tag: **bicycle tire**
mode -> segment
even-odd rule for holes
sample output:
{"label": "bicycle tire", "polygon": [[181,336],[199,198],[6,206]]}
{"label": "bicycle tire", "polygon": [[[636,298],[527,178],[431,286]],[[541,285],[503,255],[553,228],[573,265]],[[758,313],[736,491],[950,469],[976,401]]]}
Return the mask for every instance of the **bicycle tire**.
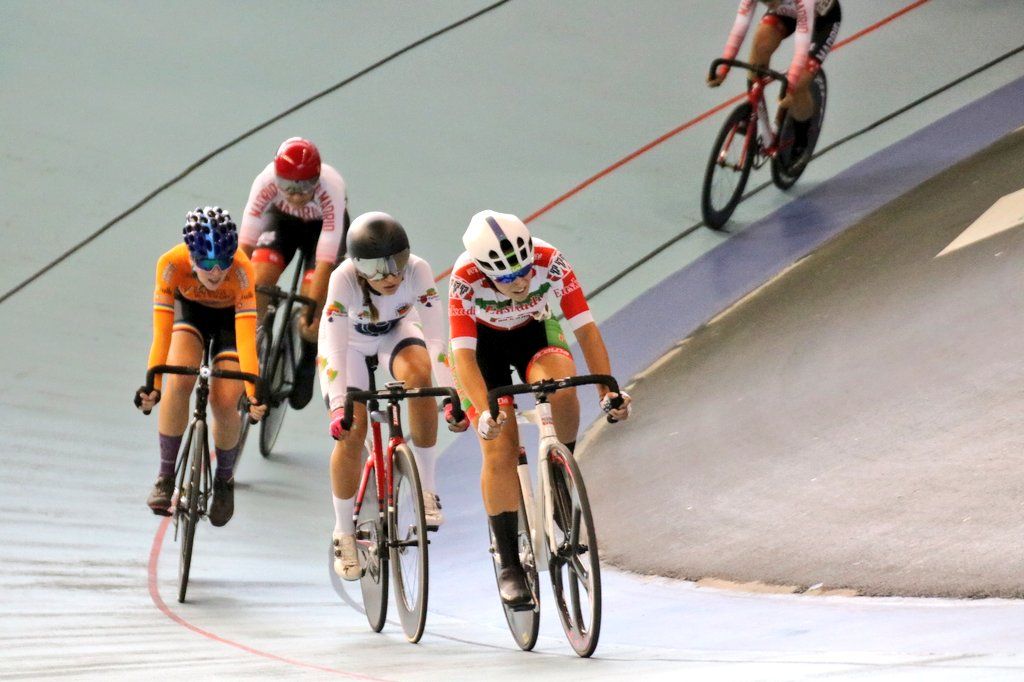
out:
{"label": "bicycle tire", "polygon": [[557,551],[549,555],[549,568],[556,608],[565,633],[574,651],[581,657],[590,657],[596,649],[600,633],[601,617],[601,589],[600,566],[596,535],[589,501],[581,473],[573,455],[561,446],[555,446],[548,450],[547,470],[552,496],[551,513]]}
{"label": "bicycle tire", "polygon": [[[204,421],[196,421],[193,432],[190,436],[191,445],[188,463],[188,487],[179,494],[179,504],[176,512],[183,523],[182,534],[180,544],[178,578],[179,579],[178,602],[183,603],[186,597],[194,545],[194,537],[199,518],[199,498],[205,458],[204,451],[207,446],[206,425]],[[185,506],[183,509],[181,497],[185,497]]]}
{"label": "bicycle tire", "polygon": [[[527,577],[527,582],[533,594],[534,608],[526,610],[514,610],[502,602],[502,606],[508,626],[517,645],[524,651],[532,651],[537,641],[540,622],[540,595],[537,565],[533,550],[532,536],[521,490],[518,517],[518,543],[520,559]],[[496,582],[498,581],[501,567],[496,548],[496,542],[492,531],[490,539]]]}
{"label": "bicycle tire", "polygon": [[243,390],[243,394],[239,398],[238,415],[240,419],[240,426],[239,435],[236,447],[237,449],[234,465],[234,471],[237,472],[240,464],[251,425],[249,421],[249,415],[248,410],[242,408],[246,403],[246,395]]}
{"label": "bicycle tire", "polygon": [[[795,170],[791,169],[792,160],[789,152],[792,146],[794,134],[792,128],[792,120],[787,112],[780,129],[779,138],[779,152],[772,160],[770,167],[773,184],[780,189],[786,190],[793,186],[806,169],[809,162],[805,163]],[[827,79],[823,70],[819,70],[811,83],[811,92],[816,108],[816,113],[808,133],[808,146],[805,154],[808,158],[812,157],[819,137],[824,118],[827,101]]]}
{"label": "bicycle tire", "polygon": [[360,584],[364,610],[371,628],[376,632],[380,632],[385,624],[388,598],[388,580],[387,525],[385,519],[386,504],[379,496],[376,481],[376,472],[371,468],[356,522],[356,537],[357,553],[361,570]]}
{"label": "bicycle tire", "polygon": [[427,531],[420,478],[412,452],[405,444],[395,447],[393,466],[393,502],[389,524],[389,549],[396,607],[407,639],[413,643],[418,642],[422,636],[426,622],[429,581],[429,559]]}
{"label": "bicycle tire", "polygon": [[[265,343],[267,347],[266,362],[261,357],[261,367],[265,367],[268,374],[266,385],[268,389],[267,411],[260,423],[260,454],[265,458],[269,457],[280,433],[288,406],[288,391],[282,391],[282,387],[288,383],[289,364],[286,357],[287,332],[282,334],[275,344],[268,337]],[[273,376],[268,375],[273,364]],[[271,359],[275,360],[272,364]]]}
{"label": "bicycle tire", "polygon": [[[751,172],[757,147],[757,123],[749,103],[744,103],[733,109],[719,131],[707,163],[701,194],[701,210],[704,223],[712,229],[721,229],[731,217],[741,198]],[[748,123],[746,133],[741,136],[740,126],[744,122]],[[724,194],[718,190],[724,188]]]}

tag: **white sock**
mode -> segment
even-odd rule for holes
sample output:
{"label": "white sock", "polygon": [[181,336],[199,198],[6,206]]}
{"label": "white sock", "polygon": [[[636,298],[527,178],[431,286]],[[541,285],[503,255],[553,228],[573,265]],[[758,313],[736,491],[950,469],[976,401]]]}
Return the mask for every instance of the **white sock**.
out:
{"label": "white sock", "polygon": [[353,519],[354,503],[354,496],[347,499],[342,499],[332,495],[336,518],[335,533],[340,533],[350,535],[355,534],[355,528]]}
{"label": "white sock", "polygon": [[436,494],[437,492],[435,473],[437,457],[436,446],[425,447],[419,446],[415,446],[413,451],[419,473],[423,491]]}

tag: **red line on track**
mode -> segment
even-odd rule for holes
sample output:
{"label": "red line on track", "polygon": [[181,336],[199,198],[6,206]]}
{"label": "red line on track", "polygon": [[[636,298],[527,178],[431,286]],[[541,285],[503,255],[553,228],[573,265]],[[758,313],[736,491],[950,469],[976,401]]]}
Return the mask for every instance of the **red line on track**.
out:
{"label": "red line on track", "polygon": [[151,547],[148,566],[148,584],[150,596],[157,608],[173,621],[204,637],[254,655],[289,665],[362,680],[377,680],[381,679],[287,658],[253,648],[217,635],[194,625],[170,609],[159,594],[158,567],[160,553],[167,530],[171,522],[171,518],[166,518],[160,523]]}
{"label": "red line on track", "polygon": [[[589,186],[636,158],[685,130],[692,127],[743,98],[743,94],[740,94],[665,133],[592,176],[528,216],[523,222],[529,223],[580,192]],[[833,52],[875,31],[883,26],[931,1],[932,0],[917,0],[834,45]],[[453,269],[449,268],[435,278],[438,282],[448,276]]]}

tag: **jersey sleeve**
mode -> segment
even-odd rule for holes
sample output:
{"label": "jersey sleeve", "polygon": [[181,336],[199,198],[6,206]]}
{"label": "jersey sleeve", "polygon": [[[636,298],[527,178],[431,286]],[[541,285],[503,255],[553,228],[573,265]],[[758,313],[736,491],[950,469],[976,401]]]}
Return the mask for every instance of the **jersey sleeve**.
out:
{"label": "jersey sleeve", "polygon": [[267,223],[267,210],[271,205],[278,192],[276,184],[273,182],[272,163],[254,179],[241,219],[239,230],[239,243],[244,246],[255,247],[259,237]]}
{"label": "jersey sleeve", "polygon": [[444,314],[441,301],[430,265],[424,260],[418,259],[412,268],[411,281],[415,298],[414,304],[421,322],[428,351],[432,360],[435,383],[438,386],[454,386],[448,363],[446,343],[444,328]]}
{"label": "jersey sleeve", "polygon": [[806,68],[808,60],[811,38],[813,32],[815,16],[815,0],[796,0],[796,26],[794,34],[794,55],[787,75],[788,87],[792,89]]}
{"label": "jersey sleeve", "polygon": [[[241,252],[237,252],[235,260],[235,275],[238,287],[235,305],[235,334],[241,372],[259,375],[256,342],[257,310],[256,306],[254,269],[250,260]],[[246,381],[246,390],[249,397],[255,397],[255,385]]]}
{"label": "jersey sleeve", "polygon": [[340,267],[332,273],[328,287],[327,302],[322,312],[318,342],[319,356],[317,360],[320,380],[326,384],[325,389],[330,410],[344,406],[347,387],[345,372],[347,365],[348,343],[351,324],[348,315],[354,297],[353,284]]}
{"label": "jersey sleeve", "polygon": [[344,180],[337,171],[329,167],[324,167],[321,172],[321,178],[316,197],[320,205],[323,221],[317,244],[315,258],[317,262],[325,262],[332,265],[337,263],[343,247],[345,235],[344,217],[347,206],[347,190]]}
{"label": "jersey sleeve", "polygon": [[[751,23],[753,12],[755,8],[757,0],[741,0],[738,7],[737,14],[722,55],[723,59],[734,59],[737,55]],[[720,67],[726,69],[727,71],[727,67]]]}
{"label": "jersey sleeve", "polygon": [[552,293],[558,299],[561,310],[566,320],[574,331],[594,320],[581,286],[570,264],[560,252],[556,252],[552,258],[547,277],[552,284]]}
{"label": "jersey sleeve", "polygon": [[[174,318],[174,291],[180,265],[176,265],[170,251],[161,256],[157,261],[153,302],[153,337],[148,360],[147,369],[166,363],[170,345]],[[154,388],[162,388],[162,374],[154,376]]]}
{"label": "jersey sleeve", "polygon": [[462,349],[475,350],[477,346],[476,313],[473,297],[474,286],[462,277],[457,270],[449,278],[449,299],[448,304],[449,326],[451,338],[451,348],[456,349]]}

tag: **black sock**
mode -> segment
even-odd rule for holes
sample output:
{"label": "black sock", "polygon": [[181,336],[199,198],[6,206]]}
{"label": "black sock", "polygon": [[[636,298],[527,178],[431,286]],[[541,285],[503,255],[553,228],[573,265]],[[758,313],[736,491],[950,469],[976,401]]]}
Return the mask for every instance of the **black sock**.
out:
{"label": "black sock", "polygon": [[794,137],[796,146],[806,148],[808,143],[808,139],[810,124],[810,119],[802,121],[794,119],[793,122]]}
{"label": "black sock", "polygon": [[574,440],[575,441],[563,443],[569,451],[574,454],[575,449],[576,445],[576,441]]}
{"label": "black sock", "polygon": [[505,567],[520,564],[518,549],[518,512],[513,511],[500,513],[488,517],[495,540],[496,549],[502,566]]}

